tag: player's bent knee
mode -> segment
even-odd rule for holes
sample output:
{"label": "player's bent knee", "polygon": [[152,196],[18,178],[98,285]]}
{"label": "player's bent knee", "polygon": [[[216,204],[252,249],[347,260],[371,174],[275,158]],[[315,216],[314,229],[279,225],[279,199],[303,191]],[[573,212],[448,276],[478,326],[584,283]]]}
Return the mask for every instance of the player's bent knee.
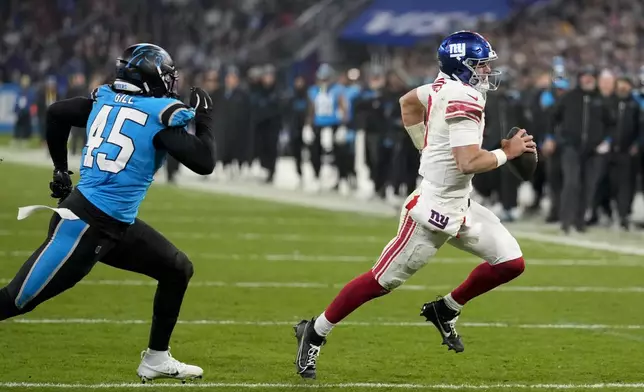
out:
{"label": "player's bent knee", "polygon": [[194,268],[193,264],[185,253],[181,252],[178,252],[177,257],[177,263],[182,280],[185,280],[186,284],[188,283],[194,274]]}
{"label": "player's bent knee", "polygon": [[427,244],[417,244],[413,249],[405,250],[399,255],[382,271],[374,271],[375,276],[379,284],[384,288],[391,291],[405,283],[408,279],[425,265],[432,256],[436,254],[437,250],[434,246]]}

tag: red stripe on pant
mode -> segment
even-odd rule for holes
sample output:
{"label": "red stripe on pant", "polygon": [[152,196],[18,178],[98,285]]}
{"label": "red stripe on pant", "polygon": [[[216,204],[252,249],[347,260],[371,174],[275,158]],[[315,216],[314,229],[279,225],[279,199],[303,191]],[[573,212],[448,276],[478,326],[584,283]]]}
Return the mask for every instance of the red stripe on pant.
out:
{"label": "red stripe on pant", "polygon": [[407,214],[402,226],[402,231],[398,234],[396,239],[383,253],[377,264],[373,268],[374,276],[376,280],[378,280],[397,256],[400,254],[408,243],[416,227],[416,222]]}
{"label": "red stripe on pant", "polygon": [[407,213],[403,219],[403,223],[401,224],[394,241],[390,242],[382,252],[379,258],[376,263],[372,268],[372,271],[376,272],[375,271],[378,267],[385,256],[392,248],[396,246],[399,237],[403,237],[405,236],[401,233],[405,230],[406,226],[407,218],[409,217],[409,213]]}

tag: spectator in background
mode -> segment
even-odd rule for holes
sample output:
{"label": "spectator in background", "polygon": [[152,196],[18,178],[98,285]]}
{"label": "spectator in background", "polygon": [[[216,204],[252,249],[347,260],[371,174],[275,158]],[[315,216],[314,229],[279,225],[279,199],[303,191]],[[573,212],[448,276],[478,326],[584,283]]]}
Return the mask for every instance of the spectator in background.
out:
{"label": "spectator in background", "polygon": [[31,79],[27,74],[20,76],[20,90],[17,97],[14,109],[14,112],[16,116],[16,121],[14,129],[14,144],[20,147],[25,147],[32,133],[32,127],[31,114],[33,102],[33,94],[31,88]]}
{"label": "spectator in background", "polygon": [[534,84],[523,90],[521,95],[525,112],[525,116],[529,123],[526,128],[533,137],[537,144],[539,159],[537,165],[532,181],[532,186],[535,193],[535,197],[533,203],[528,209],[528,213],[538,213],[540,210],[540,205],[543,198],[548,180],[546,159],[543,159],[543,151],[542,147],[545,140],[545,135],[553,132],[549,130],[550,126],[548,119],[550,115],[549,111],[554,103],[554,90],[551,84],[551,76],[547,73],[543,73],[534,79]]}
{"label": "spectator in background", "polygon": [[263,71],[261,66],[253,66],[248,69],[247,74],[247,81],[249,100],[251,106],[250,123],[251,128],[250,132],[253,138],[251,145],[250,156],[249,158],[251,163],[258,159],[260,154],[259,150],[259,146],[255,141],[254,137],[258,132],[257,125],[256,110],[261,88],[261,78]]}
{"label": "spectator in background", "polygon": [[395,194],[402,197],[403,199],[415,189],[417,185],[419,161],[420,155],[406,131],[402,122],[401,108],[398,100],[409,90],[397,73],[392,71],[388,73],[387,82],[387,100],[391,106],[391,112],[389,116],[389,123],[390,131],[395,142],[393,158],[393,170],[394,174],[392,180]]}
{"label": "spectator in background", "polygon": [[[71,98],[81,96],[87,96],[89,92],[87,87],[85,75],[80,72],[76,72],[70,79],[70,85],[67,91],[66,98]],[[87,130],[84,128],[72,127],[71,134],[71,142],[70,151],[73,156],[81,153],[83,148],[87,142]]]}
{"label": "spectator in background", "polygon": [[217,155],[221,160],[225,177],[235,176],[239,171],[239,165],[243,163],[249,163],[253,146],[253,140],[251,129],[250,115],[251,111],[248,93],[240,85],[239,70],[235,67],[229,67],[226,72],[223,91],[218,106],[214,106],[215,140],[217,144]]}
{"label": "spectator in background", "polygon": [[568,234],[573,225],[580,233],[586,230],[585,218],[586,210],[592,203],[596,192],[603,158],[610,150],[610,138],[608,133],[611,125],[610,113],[604,105],[602,99],[596,92],[596,75],[592,68],[587,67],[580,73],[578,87],[564,95],[554,110],[554,123],[562,127],[560,140],[556,147],[560,149],[563,177],[563,184],[560,216],[564,233]]}
{"label": "spectator in background", "polygon": [[261,83],[258,91],[255,112],[256,119],[255,138],[259,152],[260,165],[267,171],[267,175],[265,179],[265,183],[272,183],[274,178],[278,149],[278,140],[280,131],[282,127],[281,98],[279,91],[276,86],[275,66],[270,65],[266,65],[263,70],[261,78]]}
{"label": "spectator in background", "polygon": [[39,123],[40,137],[43,144],[46,142],[46,116],[47,108],[53,103],[59,100],[57,82],[55,76],[52,75],[47,77],[38,92],[37,102]]}
{"label": "spectator in background", "polygon": [[[540,104],[543,110],[538,114],[540,117],[535,117],[535,121],[539,120],[539,123],[543,124],[543,140],[543,144],[541,147],[542,157],[539,161],[545,161],[545,167],[548,191],[550,202],[550,209],[546,217],[546,223],[554,223],[560,221],[561,201],[561,195],[563,187],[563,174],[561,164],[561,148],[557,148],[556,139],[561,140],[562,128],[560,124],[556,124],[554,120],[554,111],[558,104],[562,98],[570,88],[569,80],[560,78],[552,81],[552,90],[545,90],[540,97]],[[538,119],[543,117],[543,123]]]}
{"label": "spectator in background", "polygon": [[340,131],[341,127],[336,131],[334,139],[334,156],[335,164],[338,170],[338,182],[334,189],[338,190],[343,181],[352,189],[357,189],[357,183],[355,180],[355,132],[354,114],[355,110],[353,104],[356,99],[360,94],[361,88],[357,81],[359,77],[359,70],[353,69],[350,76],[349,71],[341,73],[338,82],[338,86],[341,96],[340,100],[345,110],[338,110],[339,121],[345,125],[343,135]]}
{"label": "spectator in background", "polygon": [[313,144],[311,150],[311,157],[316,179],[316,188],[319,188],[319,183],[323,152],[321,141],[321,133],[324,128],[330,127],[334,135],[341,122],[341,118],[338,114],[339,111],[343,111],[342,88],[332,82],[334,70],[327,64],[321,64],[316,73],[317,83],[309,88],[308,94],[310,102],[309,107],[310,108],[307,123],[312,125],[314,137]]}
{"label": "spectator in background", "polygon": [[628,230],[630,225],[629,218],[635,191],[635,167],[636,157],[639,152],[639,143],[641,135],[641,122],[639,105],[632,95],[632,82],[627,77],[622,77],[617,80],[615,107],[613,109],[616,114],[615,126],[611,135],[612,140],[608,172],[611,199],[615,200],[622,230]]}
{"label": "spectator in background", "polygon": [[216,107],[218,102],[221,98],[221,89],[219,77],[219,72],[216,70],[210,70],[205,72],[203,76],[203,83],[204,89],[210,96],[213,101],[213,106]]}
{"label": "spectator in background", "polygon": [[[601,209],[610,222],[612,219],[611,196],[611,182],[609,176],[609,167],[610,163],[609,154],[606,154],[597,158],[600,162],[598,168],[599,172],[597,173],[598,179],[597,189],[591,207],[591,214],[586,224],[590,226],[599,223],[599,210]],[[605,69],[600,72],[597,82],[598,91],[603,103],[611,117],[612,122],[615,122],[617,99],[614,94],[615,90],[615,76],[609,69]],[[612,140],[613,129],[608,129],[607,133]]]}
{"label": "spectator in background", "polygon": [[385,76],[382,70],[378,68],[372,68],[369,73],[367,86],[356,100],[355,107],[359,111],[364,124],[366,157],[375,193],[381,200],[386,198],[386,189],[389,177],[393,154],[394,140],[390,137],[390,123],[393,110],[391,100],[386,96],[385,83]]}
{"label": "spectator in background", "polygon": [[296,163],[296,168],[300,183],[300,187],[303,184],[302,179],[302,150],[304,146],[303,137],[303,130],[306,120],[308,109],[307,87],[306,82],[303,76],[300,75],[295,78],[293,87],[289,93],[285,106],[285,115],[287,119],[290,132],[291,150]]}

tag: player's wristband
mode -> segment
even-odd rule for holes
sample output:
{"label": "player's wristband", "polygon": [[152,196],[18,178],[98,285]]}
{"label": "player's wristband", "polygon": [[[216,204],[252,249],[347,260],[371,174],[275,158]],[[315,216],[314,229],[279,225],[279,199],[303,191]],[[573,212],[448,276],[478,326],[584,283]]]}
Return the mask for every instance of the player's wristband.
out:
{"label": "player's wristband", "polygon": [[497,167],[499,167],[506,163],[507,161],[507,156],[503,151],[502,149],[496,149],[490,152],[495,155],[497,160]]}
{"label": "player's wristband", "polygon": [[422,150],[424,147],[425,125],[423,121],[419,123],[411,126],[404,126],[411,139],[413,143],[418,150]]}

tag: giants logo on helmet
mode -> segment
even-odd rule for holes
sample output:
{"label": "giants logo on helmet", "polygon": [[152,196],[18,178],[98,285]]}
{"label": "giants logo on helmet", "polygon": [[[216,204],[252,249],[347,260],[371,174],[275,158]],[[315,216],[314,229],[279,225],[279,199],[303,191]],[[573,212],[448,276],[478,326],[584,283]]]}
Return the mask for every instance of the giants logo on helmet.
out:
{"label": "giants logo on helmet", "polygon": [[459,58],[464,57],[466,54],[466,44],[464,43],[458,43],[454,44],[449,44],[449,50],[451,59],[452,58]]}

